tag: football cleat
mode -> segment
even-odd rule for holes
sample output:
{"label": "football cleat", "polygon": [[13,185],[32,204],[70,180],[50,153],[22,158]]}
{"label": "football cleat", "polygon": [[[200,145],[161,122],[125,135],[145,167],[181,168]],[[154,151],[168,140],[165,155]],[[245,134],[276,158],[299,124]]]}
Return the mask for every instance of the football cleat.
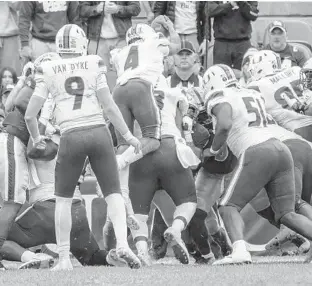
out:
{"label": "football cleat", "polygon": [[111,266],[120,267],[126,267],[128,266],[125,260],[121,259],[117,256],[116,249],[111,249],[107,255],[106,257],[107,263],[111,265]]}
{"label": "football cleat", "polygon": [[144,266],[148,267],[152,265],[152,261],[150,255],[148,253],[144,253],[139,251],[138,252],[137,256],[141,262],[142,266]]}
{"label": "football cleat", "polygon": [[216,261],[212,264],[213,266],[218,265],[238,264],[248,264],[252,263],[251,256],[249,252],[248,251],[244,251],[244,252],[234,252],[230,255],[227,256],[220,260]]}
{"label": "football cleat", "polygon": [[122,247],[116,250],[117,257],[124,260],[130,268],[135,269],[137,269],[141,267],[141,263],[138,257],[134,254],[130,248]]}
{"label": "football cleat", "polygon": [[185,245],[181,237],[181,233],[179,233],[176,231],[171,227],[170,227],[165,231],[164,236],[165,239],[172,248],[175,256],[182,264],[188,264],[189,262],[189,254]]}
{"label": "football cleat", "polygon": [[18,268],[19,270],[28,269],[47,269],[52,267],[54,263],[54,260],[52,256],[45,254],[41,253],[37,253],[35,258],[29,261],[24,263]]}

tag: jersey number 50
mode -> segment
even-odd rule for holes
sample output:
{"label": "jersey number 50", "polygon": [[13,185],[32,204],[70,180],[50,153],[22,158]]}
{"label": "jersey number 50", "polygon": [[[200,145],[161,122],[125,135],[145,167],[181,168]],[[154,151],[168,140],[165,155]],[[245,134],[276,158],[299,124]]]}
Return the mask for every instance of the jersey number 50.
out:
{"label": "jersey number 50", "polygon": [[[266,127],[267,125],[267,120],[262,106],[259,100],[252,97],[245,97],[241,98],[243,99],[248,114],[255,114],[256,118],[256,120],[250,121],[248,126],[251,127],[258,127],[262,125],[262,126]],[[257,107],[252,106],[252,102],[253,104]]]}
{"label": "jersey number 50", "polygon": [[70,77],[66,79],[65,84],[65,89],[68,94],[71,95],[75,96],[75,102],[74,100],[73,110],[81,109],[83,96],[84,94],[85,86],[84,81],[81,77],[77,76],[73,77]]}

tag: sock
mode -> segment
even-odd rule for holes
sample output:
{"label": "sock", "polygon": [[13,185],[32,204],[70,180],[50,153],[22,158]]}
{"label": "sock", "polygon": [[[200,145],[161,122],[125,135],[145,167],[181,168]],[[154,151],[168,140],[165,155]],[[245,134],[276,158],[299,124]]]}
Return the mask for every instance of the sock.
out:
{"label": "sock", "polygon": [[28,250],[27,250],[22,254],[21,258],[21,262],[25,263],[26,262],[33,260],[36,256],[36,254]]}
{"label": "sock", "polygon": [[127,240],[127,235],[126,214],[124,199],[120,193],[114,193],[112,194],[111,194],[105,198],[107,205],[107,212],[110,219],[113,225],[116,238],[116,248],[125,247],[129,247]]}
{"label": "sock", "polygon": [[118,155],[118,164],[119,168],[121,168],[127,166],[136,161],[142,158],[143,156],[143,154],[141,150],[137,155],[134,151],[136,149],[132,146],[129,147],[129,148],[125,150],[122,154]]}
{"label": "sock", "polygon": [[71,205],[72,207],[72,198],[56,197],[55,216],[55,226],[56,240],[58,248],[59,256],[60,260],[65,259],[70,259],[70,234],[72,226]]}
{"label": "sock", "polygon": [[182,232],[188,224],[193,216],[195,212],[196,208],[196,203],[188,202],[189,203],[184,203],[176,207],[176,209],[174,213],[174,220],[172,226],[172,228],[176,229],[177,231]]}
{"label": "sock", "polygon": [[127,216],[132,215],[134,215],[134,213],[131,201],[129,197],[129,189],[128,185],[129,177],[129,165],[119,171],[119,175],[121,191],[123,198],[124,198]]}
{"label": "sock", "polygon": [[148,251],[148,243],[147,245],[148,237],[148,229],[147,222],[148,216],[146,215],[139,214],[135,214],[135,217],[139,223],[140,227],[138,230],[131,230],[132,236],[135,243],[136,247],[139,253],[140,252],[147,253]]}

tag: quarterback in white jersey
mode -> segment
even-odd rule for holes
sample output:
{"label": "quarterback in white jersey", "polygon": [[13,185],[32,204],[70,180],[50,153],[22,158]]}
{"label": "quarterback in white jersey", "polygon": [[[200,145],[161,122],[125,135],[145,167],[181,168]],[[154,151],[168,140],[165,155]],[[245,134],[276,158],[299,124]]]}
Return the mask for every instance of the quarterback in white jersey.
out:
{"label": "quarterback in white jersey", "polygon": [[243,222],[239,212],[265,187],[271,204],[275,214],[275,220],[302,234],[312,237],[312,230],[307,233],[305,223],[312,225],[312,221],[295,213],[295,200],[294,169],[292,157],[289,149],[268,130],[267,123],[267,116],[261,95],[253,90],[239,88],[234,72],[227,65],[216,65],[209,68],[204,77],[210,78],[205,87],[207,94],[207,106],[208,112],[215,120],[215,136],[211,148],[204,151],[204,156],[215,156],[226,142],[236,156],[240,157],[235,173],[227,189],[222,195],[219,203],[221,215],[233,245],[233,253],[216,264],[251,262],[251,257],[244,242],[243,229]]}
{"label": "quarterback in white jersey", "polygon": [[86,158],[88,157],[108,205],[108,212],[113,224],[117,240],[117,254],[128,262],[130,267],[140,267],[140,262],[130,249],[127,242],[127,235],[126,216],[123,199],[121,195],[120,186],[117,169],[117,164],[110,134],[103,117],[101,107],[114,125],[132,146],[139,152],[141,143],[132,135],[124,121],[118,108],[112,99],[103,70],[102,60],[96,56],[86,56],[87,44],[87,39],[83,30],[76,25],[69,24],[62,27],[58,32],[56,38],[57,53],[61,56],[63,60],[49,61],[50,64],[44,63],[37,69],[36,87],[29,103],[25,116],[27,127],[34,143],[34,147],[39,149],[45,147],[44,137],[39,134],[38,126],[36,117],[50,93],[55,102],[55,119],[61,130],[61,137],[56,166],[56,179],[55,184],[56,206],[55,212],[56,216],[55,224],[57,241],[60,255],[59,264],[53,269],[73,269],[69,256],[71,221],[71,207],[73,194]]}
{"label": "quarterback in white jersey", "polygon": [[278,124],[289,130],[294,132],[300,135],[309,141],[312,141],[312,117],[302,114],[305,110],[305,106],[301,100],[302,93],[299,89],[300,67],[293,67],[280,71],[278,69],[278,58],[274,59],[274,53],[270,51],[260,51],[252,56],[250,66],[249,66],[253,81],[248,86],[248,88],[253,88],[260,91],[265,101],[265,107],[268,113],[271,114]]}

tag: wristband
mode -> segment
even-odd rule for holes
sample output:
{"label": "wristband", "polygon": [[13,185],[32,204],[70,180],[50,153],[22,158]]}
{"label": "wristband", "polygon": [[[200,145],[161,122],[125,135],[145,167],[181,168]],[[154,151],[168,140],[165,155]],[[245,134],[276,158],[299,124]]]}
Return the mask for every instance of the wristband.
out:
{"label": "wristband", "polygon": [[121,136],[123,136],[123,137],[126,141],[130,141],[133,137],[132,133],[129,131],[128,132]]}
{"label": "wristband", "polygon": [[216,151],[212,149],[212,145],[209,150],[211,154],[216,155],[218,154],[220,150],[218,150]]}

